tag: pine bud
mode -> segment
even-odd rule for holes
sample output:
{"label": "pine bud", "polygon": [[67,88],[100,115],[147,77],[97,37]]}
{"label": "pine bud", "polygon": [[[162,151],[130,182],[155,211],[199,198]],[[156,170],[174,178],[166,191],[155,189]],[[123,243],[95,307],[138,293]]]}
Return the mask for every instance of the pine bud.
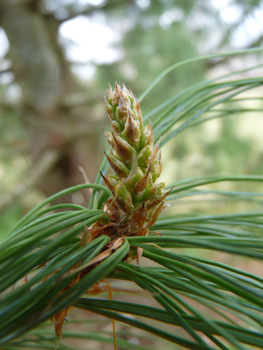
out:
{"label": "pine bud", "polygon": [[106,139],[110,146],[110,155],[106,155],[111,167],[115,175],[109,175],[107,179],[103,176],[104,181],[113,194],[113,199],[108,199],[104,205],[104,210],[111,222],[104,225],[102,221],[95,223],[91,229],[91,235],[92,239],[104,234],[109,235],[113,241],[123,236],[131,236],[135,235],[142,236],[147,235],[149,231],[149,226],[154,224],[158,216],[164,207],[164,201],[167,194],[164,194],[164,183],[155,183],[161,173],[161,158],[159,152],[159,146],[160,140],[155,147],[151,120],[148,125],[144,127],[140,106],[132,92],[125,87],[116,83],[114,91],[110,86],[108,102],[105,98],[105,104],[109,120],[112,128],[112,132],[104,132]]}

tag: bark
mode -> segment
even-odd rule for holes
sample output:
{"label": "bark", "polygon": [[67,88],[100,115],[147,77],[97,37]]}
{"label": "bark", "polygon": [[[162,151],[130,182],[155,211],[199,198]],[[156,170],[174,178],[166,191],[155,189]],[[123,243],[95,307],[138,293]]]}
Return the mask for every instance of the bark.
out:
{"label": "bark", "polygon": [[[60,101],[65,101],[68,94],[79,93],[81,90],[74,80],[68,64],[65,59],[61,48],[57,40],[58,23],[54,17],[42,14],[38,9],[39,1],[24,1],[0,0],[0,23],[7,35],[10,46],[9,54],[12,62],[12,69],[15,79],[21,90],[21,108],[28,133],[28,139],[30,146],[33,165],[48,150],[54,150],[59,151],[60,156],[57,162],[41,181],[38,186],[48,195],[83,181],[77,166],[82,166],[85,170],[89,179],[93,181],[97,171],[102,152],[96,153],[99,148],[98,123],[87,116],[91,111],[84,107],[67,108],[61,106]],[[78,129],[87,131],[79,136]],[[88,152],[91,147],[92,152]]]}

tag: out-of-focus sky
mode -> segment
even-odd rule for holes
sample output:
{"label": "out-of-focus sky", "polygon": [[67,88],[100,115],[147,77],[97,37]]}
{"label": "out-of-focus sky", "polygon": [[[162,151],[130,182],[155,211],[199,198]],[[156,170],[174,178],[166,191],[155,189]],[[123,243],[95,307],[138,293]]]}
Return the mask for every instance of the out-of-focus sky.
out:
{"label": "out-of-focus sky", "polygon": [[[65,43],[66,56],[68,60],[75,62],[83,64],[72,69],[84,80],[92,78],[95,72],[95,64],[109,64],[122,58],[123,54],[118,45],[122,37],[122,32],[129,29],[132,24],[125,20],[120,29],[112,23],[107,23],[106,19],[102,12],[91,17],[79,16],[63,23],[60,27],[60,40]],[[263,33],[263,2],[255,12],[236,28],[231,34],[231,40],[230,44],[232,49],[243,48],[247,46]],[[212,5],[218,12],[220,17],[226,25],[238,23],[242,17],[241,8],[235,4],[230,0],[211,0]],[[183,20],[183,15],[177,8],[173,11],[165,12],[160,18],[160,26],[167,29],[174,22]],[[194,13],[188,21],[187,25],[190,28],[200,28],[208,19],[204,13]],[[214,31],[210,36],[210,40],[206,41],[200,51],[203,54],[212,52],[216,42],[220,39],[219,34]],[[3,30],[0,27],[0,60],[5,55],[8,50],[8,41]],[[106,2],[103,0],[77,0],[80,7],[87,4],[99,6]],[[143,8],[149,6],[150,0],[137,0],[137,4]],[[47,5],[50,10],[55,10],[56,2],[48,0]],[[0,78],[7,81],[11,78],[6,74]],[[1,61],[1,68],[4,69],[5,61]]]}

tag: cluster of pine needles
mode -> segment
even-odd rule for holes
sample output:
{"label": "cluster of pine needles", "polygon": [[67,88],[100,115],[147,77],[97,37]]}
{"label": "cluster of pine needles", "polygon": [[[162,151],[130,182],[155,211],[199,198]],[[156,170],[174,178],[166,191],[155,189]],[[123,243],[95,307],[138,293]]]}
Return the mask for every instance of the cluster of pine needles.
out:
{"label": "cluster of pine needles", "polygon": [[[150,333],[181,348],[201,350],[263,348],[263,279],[257,273],[253,274],[229,265],[195,255],[190,255],[185,252],[202,250],[228,253],[250,261],[261,261],[263,257],[263,244],[262,193],[258,192],[215,190],[212,185],[231,181],[241,186],[248,182],[254,188],[260,188],[263,175],[216,175],[190,178],[165,185],[158,180],[162,170],[160,152],[161,147],[180,133],[212,119],[262,111],[263,108],[244,108],[246,100],[256,99],[249,91],[262,86],[263,77],[245,77],[247,71],[260,72],[261,65],[255,66],[191,86],[163,103],[143,118],[138,104],[170,70],[208,58],[218,57],[214,56],[192,59],[175,65],[166,70],[137,101],[130,90],[117,84],[114,90],[110,89],[106,107],[112,131],[104,133],[111,149],[106,155],[94,184],[82,184],[62,191],[45,200],[20,220],[0,246],[0,345],[1,349],[35,348],[40,349],[56,348],[57,336],[61,337],[65,318],[73,307],[88,311]],[[243,212],[218,215],[186,213],[180,216],[172,207],[184,199],[204,197],[210,194],[216,200],[235,201],[253,204],[254,209]],[[101,299],[95,295],[105,291],[113,293],[112,280],[134,282],[148,298],[155,299],[159,306],[150,306],[139,298],[137,303]],[[89,188],[93,190],[88,208],[73,204],[52,205],[52,201],[64,195]],[[111,342],[112,338],[102,334],[84,334],[64,331],[64,336],[97,340],[103,342]],[[135,258],[139,264],[142,256],[156,267],[140,266],[129,263]],[[122,348],[129,348],[129,342],[117,334],[117,343]],[[42,327],[49,319],[55,324],[55,332]],[[229,56],[262,50],[261,49],[224,54]],[[147,346],[132,344],[132,349],[147,350]],[[65,345],[61,342],[58,349],[71,349],[70,345]],[[106,175],[109,165],[113,168],[114,175]],[[168,203],[172,206],[168,210],[164,210]]]}

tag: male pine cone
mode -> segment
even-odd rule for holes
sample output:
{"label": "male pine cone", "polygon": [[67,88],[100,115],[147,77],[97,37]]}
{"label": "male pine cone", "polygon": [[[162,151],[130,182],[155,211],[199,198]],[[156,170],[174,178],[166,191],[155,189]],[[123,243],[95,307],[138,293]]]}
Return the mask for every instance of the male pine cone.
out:
{"label": "male pine cone", "polygon": [[155,183],[161,173],[161,158],[159,150],[159,142],[155,147],[151,121],[148,126],[144,126],[140,106],[132,92],[125,87],[116,83],[114,91],[110,86],[108,102],[104,97],[108,118],[111,124],[112,132],[105,132],[105,136],[110,146],[110,155],[105,154],[115,174],[107,177],[101,174],[107,186],[113,194],[113,198],[106,201],[103,208],[105,214],[101,220],[93,225],[90,229],[90,241],[101,235],[108,235],[112,241],[124,236],[146,236],[149,232],[149,227],[153,225],[162,210],[164,206],[164,200],[168,193],[164,194],[164,183]]}

